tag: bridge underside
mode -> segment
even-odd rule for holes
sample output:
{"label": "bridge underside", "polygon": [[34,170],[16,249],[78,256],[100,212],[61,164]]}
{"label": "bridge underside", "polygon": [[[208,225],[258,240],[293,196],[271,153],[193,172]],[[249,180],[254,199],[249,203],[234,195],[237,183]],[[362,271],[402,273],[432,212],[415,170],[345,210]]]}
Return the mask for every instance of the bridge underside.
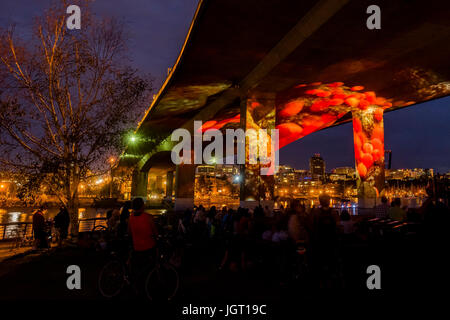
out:
{"label": "bridge underside", "polygon": [[[384,181],[384,142],[383,113],[448,95],[450,91],[450,3],[445,1],[428,1],[426,6],[417,1],[378,1],[377,5],[381,8],[381,30],[368,30],[366,25],[368,1],[327,0],[323,1],[253,1],[228,0],[224,1],[200,1],[198,8],[181,53],[168,78],[140,124],[136,133],[144,142],[127,149],[121,160],[121,165],[135,167],[138,173],[148,170],[146,164],[153,153],[170,150],[171,144],[167,139],[175,128],[185,128],[193,132],[193,120],[202,120],[204,125],[203,129],[251,128],[280,129],[280,148],[313,132],[354,120],[355,160],[362,193],[371,197],[379,195]],[[242,189],[251,184],[251,168],[247,167]],[[242,191],[241,200],[249,199],[248,192]]]}

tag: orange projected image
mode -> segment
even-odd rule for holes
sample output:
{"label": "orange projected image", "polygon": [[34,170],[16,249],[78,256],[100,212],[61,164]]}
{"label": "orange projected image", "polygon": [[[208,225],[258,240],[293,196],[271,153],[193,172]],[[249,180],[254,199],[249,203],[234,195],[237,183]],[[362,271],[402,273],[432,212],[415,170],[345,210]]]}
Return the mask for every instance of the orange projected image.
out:
{"label": "orange projected image", "polygon": [[362,86],[354,86],[350,87],[344,86],[344,82],[337,82],[326,84],[317,82],[309,84],[301,84],[291,89],[279,94],[277,98],[277,124],[276,128],[280,130],[280,148],[311,133],[330,126],[349,112],[361,111],[365,111],[375,107],[380,108],[376,116],[382,118],[382,110],[393,106],[386,98],[379,97],[372,91],[361,92],[365,88]]}

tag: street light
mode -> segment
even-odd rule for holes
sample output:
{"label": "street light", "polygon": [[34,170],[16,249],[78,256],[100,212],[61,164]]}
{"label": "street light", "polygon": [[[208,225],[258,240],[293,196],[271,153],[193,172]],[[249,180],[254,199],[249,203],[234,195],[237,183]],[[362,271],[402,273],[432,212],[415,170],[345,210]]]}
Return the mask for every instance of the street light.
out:
{"label": "street light", "polygon": [[138,139],[136,135],[135,134],[131,134],[129,138],[130,143],[134,143],[137,142]]}
{"label": "street light", "polygon": [[110,157],[109,159],[110,167],[110,176],[109,193],[109,198],[112,198],[112,194],[113,180],[113,165],[116,159],[114,157]]}

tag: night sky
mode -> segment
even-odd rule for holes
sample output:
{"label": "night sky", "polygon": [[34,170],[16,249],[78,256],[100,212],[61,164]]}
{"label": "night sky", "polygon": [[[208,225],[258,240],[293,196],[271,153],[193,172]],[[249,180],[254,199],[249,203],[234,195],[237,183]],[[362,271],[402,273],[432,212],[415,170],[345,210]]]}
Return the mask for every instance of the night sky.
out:
{"label": "night sky", "polygon": [[[94,5],[94,10],[98,15],[115,16],[123,20],[128,31],[131,35],[129,52],[132,59],[133,66],[145,73],[151,73],[155,80],[155,89],[159,88],[166,77],[167,69],[174,64],[185,38],[197,4],[197,0],[129,0],[125,1],[97,0]],[[449,128],[450,118],[450,96],[390,113],[385,115],[385,148],[392,150],[392,168],[433,168],[442,173],[450,171],[450,132]],[[297,168],[307,168],[310,156],[315,153],[321,153],[326,162],[327,170],[339,166],[354,166],[352,129],[350,124],[320,131],[288,145],[280,151],[280,163],[292,165]],[[16,30],[21,36],[28,37],[33,16],[40,15],[50,1],[46,0],[1,0],[0,5],[0,27],[6,27],[12,23],[16,24]]]}

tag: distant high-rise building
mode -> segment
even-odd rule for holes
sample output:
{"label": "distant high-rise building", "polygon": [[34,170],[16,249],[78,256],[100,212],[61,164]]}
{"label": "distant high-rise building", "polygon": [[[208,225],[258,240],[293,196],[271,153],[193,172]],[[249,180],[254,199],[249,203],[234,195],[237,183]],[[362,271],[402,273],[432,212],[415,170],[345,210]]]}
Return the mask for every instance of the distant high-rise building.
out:
{"label": "distant high-rise building", "polygon": [[314,156],[310,158],[310,172],[312,180],[322,180],[322,182],[325,178],[325,162],[318,152],[317,154],[314,154]]}

